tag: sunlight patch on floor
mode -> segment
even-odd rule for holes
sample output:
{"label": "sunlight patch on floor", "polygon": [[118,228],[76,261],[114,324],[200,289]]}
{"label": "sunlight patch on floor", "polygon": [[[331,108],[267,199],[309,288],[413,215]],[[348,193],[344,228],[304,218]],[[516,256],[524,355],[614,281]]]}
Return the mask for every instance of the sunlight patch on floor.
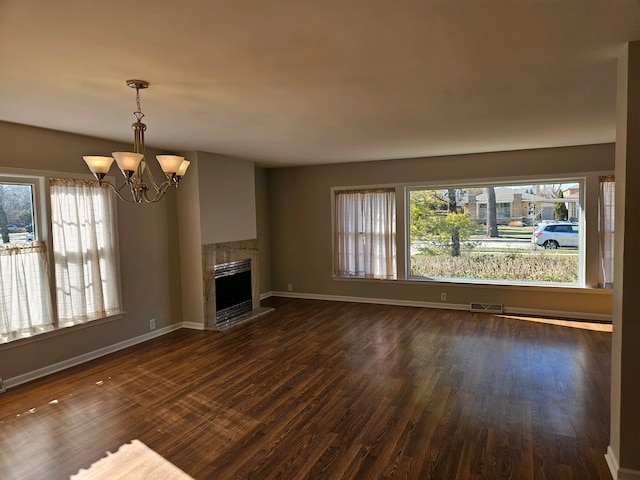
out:
{"label": "sunlight patch on floor", "polygon": [[497,316],[510,319],[555,325],[587,330],[605,332],[612,332],[612,324],[604,323],[581,321],[575,321],[563,319],[555,319],[538,317],[511,315],[497,315]]}

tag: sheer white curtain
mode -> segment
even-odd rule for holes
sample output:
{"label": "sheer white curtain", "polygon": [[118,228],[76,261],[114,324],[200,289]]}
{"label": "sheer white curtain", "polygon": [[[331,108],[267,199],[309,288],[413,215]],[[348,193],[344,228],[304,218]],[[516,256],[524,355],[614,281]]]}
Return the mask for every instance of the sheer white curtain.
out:
{"label": "sheer white curtain", "polygon": [[0,342],[5,342],[18,338],[27,337],[37,333],[53,329],[53,320],[46,248],[43,242],[33,242],[33,244],[15,244],[0,247]]}
{"label": "sheer white curtain", "polygon": [[71,179],[51,179],[51,195],[52,225],[56,286],[56,295],[59,327],[68,326],[115,314],[121,312],[120,303],[115,249],[114,218],[110,193],[106,186],[99,186],[97,182]]}
{"label": "sheer white curtain", "polygon": [[396,279],[396,210],[394,189],[373,189],[369,190],[335,191],[335,200],[334,275],[344,277],[357,277],[383,279]]}
{"label": "sheer white curtain", "polygon": [[615,206],[615,178],[612,176],[605,176],[599,178],[599,218],[600,254],[601,268],[599,281],[600,285],[606,288],[611,288],[613,285],[613,268],[614,246]]}

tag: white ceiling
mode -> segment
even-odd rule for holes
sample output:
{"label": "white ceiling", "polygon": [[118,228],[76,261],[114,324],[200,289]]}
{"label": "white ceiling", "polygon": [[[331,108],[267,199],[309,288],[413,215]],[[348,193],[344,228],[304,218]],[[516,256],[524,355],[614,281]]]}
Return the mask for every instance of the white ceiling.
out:
{"label": "white ceiling", "polygon": [[252,159],[265,167],[414,157],[611,142],[615,139],[616,58],[627,41],[640,39],[640,0],[203,0],[0,0],[0,120],[131,142],[135,92],[124,84],[126,79],[137,78],[151,82],[150,88],[141,92],[142,111],[146,114],[147,145],[170,151],[200,150]]}

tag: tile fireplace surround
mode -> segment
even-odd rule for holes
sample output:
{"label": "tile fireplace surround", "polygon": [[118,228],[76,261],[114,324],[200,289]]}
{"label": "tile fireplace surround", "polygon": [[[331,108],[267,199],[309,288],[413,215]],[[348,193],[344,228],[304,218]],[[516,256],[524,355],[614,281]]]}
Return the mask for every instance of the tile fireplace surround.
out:
{"label": "tile fireplace surround", "polygon": [[[258,244],[256,239],[245,240],[203,245],[202,250],[203,274],[205,313],[205,325],[206,329],[223,330],[246,321],[252,320],[273,310],[269,308],[260,307],[259,270]],[[246,259],[251,259],[251,269],[252,311],[218,324],[216,322],[215,277],[215,265]]]}

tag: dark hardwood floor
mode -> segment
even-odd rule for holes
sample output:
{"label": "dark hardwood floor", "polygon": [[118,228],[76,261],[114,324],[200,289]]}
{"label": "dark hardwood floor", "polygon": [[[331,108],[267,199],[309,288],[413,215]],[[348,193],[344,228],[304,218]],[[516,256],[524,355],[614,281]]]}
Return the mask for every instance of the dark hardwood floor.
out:
{"label": "dark hardwood floor", "polygon": [[486,314],[405,307],[271,298],[262,303],[277,308],[274,313],[225,332],[201,332],[184,329],[0,394],[0,479],[63,479],[136,438],[197,479],[550,479],[611,479],[604,458],[609,439],[610,333]]}

